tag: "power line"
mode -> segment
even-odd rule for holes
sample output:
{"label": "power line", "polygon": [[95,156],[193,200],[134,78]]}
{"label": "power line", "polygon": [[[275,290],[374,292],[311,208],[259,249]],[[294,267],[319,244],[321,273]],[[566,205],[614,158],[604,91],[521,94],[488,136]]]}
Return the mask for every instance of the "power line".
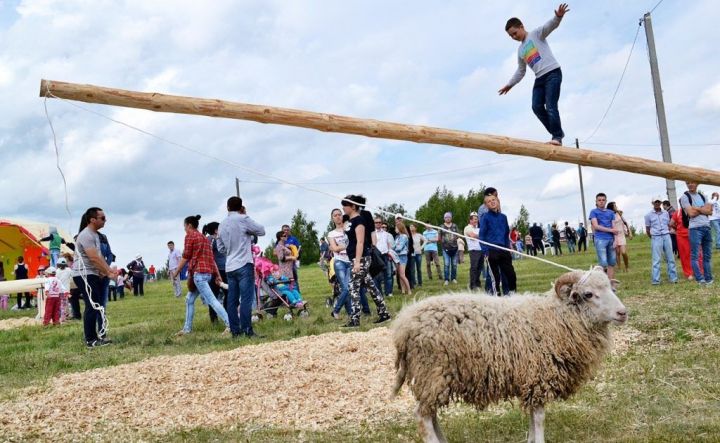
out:
{"label": "power line", "polygon": [[648,12],[651,14],[652,14],[652,12],[665,0],[661,0]]}
{"label": "power line", "polygon": [[609,112],[614,102],[623,80],[637,40],[642,22],[639,22],[634,39],[623,70],[615,90],[608,106],[605,112],[597,125],[593,131],[588,137],[583,140],[583,144],[592,138],[597,132],[603,123]]}
{"label": "power line", "polygon": [[[302,184],[312,184],[316,185],[320,184],[324,185],[347,184],[353,184],[368,183],[388,181],[394,181],[419,178],[436,175],[443,175],[452,173],[478,169],[496,165],[516,160],[514,159],[507,159],[504,160],[456,169],[430,172],[421,174],[393,177],[359,180],[336,181],[330,182],[318,182],[314,181],[296,182]],[[276,181],[241,180],[239,180],[244,183],[263,184],[273,184],[278,182]]]}

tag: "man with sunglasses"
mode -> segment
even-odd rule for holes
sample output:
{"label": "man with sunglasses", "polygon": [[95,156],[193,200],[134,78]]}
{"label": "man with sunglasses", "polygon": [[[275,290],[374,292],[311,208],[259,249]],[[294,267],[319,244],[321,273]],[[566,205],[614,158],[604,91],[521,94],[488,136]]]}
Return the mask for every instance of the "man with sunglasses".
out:
{"label": "man with sunglasses", "polygon": [[99,232],[106,224],[106,217],[102,209],[93,206],[85,212],[81,226],[81,231],[78,235],[76,241],[75,259],[73,265],[73,279],[75,284],[80,290],[85,303],[85,312],[83,317],[84,335],[87,348],[92,348],[106,345],[110,343],[108,339],[98,337],[97,324],[99,313],[93,306],[93,302],[97,305],[102,305],[103,291],[103,278],[107,277],[113,279],[117,278],[117,270],[112,270],[101,254],[101,242]]}

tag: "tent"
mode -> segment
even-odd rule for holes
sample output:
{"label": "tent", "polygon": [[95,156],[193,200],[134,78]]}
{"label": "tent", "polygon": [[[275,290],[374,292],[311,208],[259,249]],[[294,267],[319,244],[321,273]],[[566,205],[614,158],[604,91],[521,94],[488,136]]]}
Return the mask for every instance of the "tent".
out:
{"label": "tent", "polygon": [[[29,278],[35,278],[39,266],[49,266],[49,252],[47,244],[42,244],[38,241],[49,234],[51,225],[47,223],[15,219],[0,219],[0,274],[7,280],[14,280],[13,270],[18,257],[22,256],[29,269]],[[72,237],[58,228],[58,233],[67,241],[72,242]],[[62,252],[73,252],[63,245]]]}

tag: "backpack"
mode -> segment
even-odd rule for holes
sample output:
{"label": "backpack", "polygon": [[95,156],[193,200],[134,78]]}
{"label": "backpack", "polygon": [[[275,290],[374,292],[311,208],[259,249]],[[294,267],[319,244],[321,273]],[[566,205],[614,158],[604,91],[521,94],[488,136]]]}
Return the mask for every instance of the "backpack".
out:
{"label": "backpack", "polygon": [[[689,218],[685,210],[686,209],[682,209],[681,215],[682,217],[682,223],[685,228],[689,228]],[[684,194],[688,199],[689,205],[692,206],[693,202],[691,197],[689,191],[685,191]],[[706,201],[704,195],[699,192],[697,194],[699,195],[703,202],[704,205]]]}

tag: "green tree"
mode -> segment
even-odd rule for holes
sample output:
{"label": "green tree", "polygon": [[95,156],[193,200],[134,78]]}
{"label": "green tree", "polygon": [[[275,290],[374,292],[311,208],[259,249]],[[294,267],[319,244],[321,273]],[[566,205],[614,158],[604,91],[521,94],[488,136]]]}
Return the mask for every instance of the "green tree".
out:
{"label": "green tree", "polygon": [[266,258],[270,259],[273,263],[277,264],[278,262],[277,258],[274,253],[274,242],[271,242],[266,248],[264,251],[263,256]]}
{"label": "green tree", "polygon": [[382,206],[377,209],[379,209],[386,212],[381,212],[373,214],[376,217],[380,217],[388,226],[388,231],[394,236],[396,235],[395,228],[395,215],[400,214],[406,216],[409,214],[402,204],[393,203],[386,206]]}
{"label": "green tree", "polygon": [[299,208],[291,221],[290,227],[292,235],[297,238],[301,245],[300,263],[305,265],[317,262],[319,257],[319,238],[317,230],[315,228],[315,222],[307,220],[305,215]]}
{"label": "green tree", "polygon": [[453,192],[446,189],[445,187],[436,189],[426,202],[418,208],[415,218],[436,225],[440,225],[443,221],[444,213],[450,211],[453,215],[453,220],[459,227],[464,226],[468,219],[470,213],[477,210],[483,202],[483,196],[484,186],[481,186],[478,190],[470,189],[466,195],[460,194],[456,196]]}
{"label": "green tree", "polygon": [[513,224],[522,235],[526,235],[529,231],[529,213],[525,207],[522,204],[518,216],[513,223]]}

